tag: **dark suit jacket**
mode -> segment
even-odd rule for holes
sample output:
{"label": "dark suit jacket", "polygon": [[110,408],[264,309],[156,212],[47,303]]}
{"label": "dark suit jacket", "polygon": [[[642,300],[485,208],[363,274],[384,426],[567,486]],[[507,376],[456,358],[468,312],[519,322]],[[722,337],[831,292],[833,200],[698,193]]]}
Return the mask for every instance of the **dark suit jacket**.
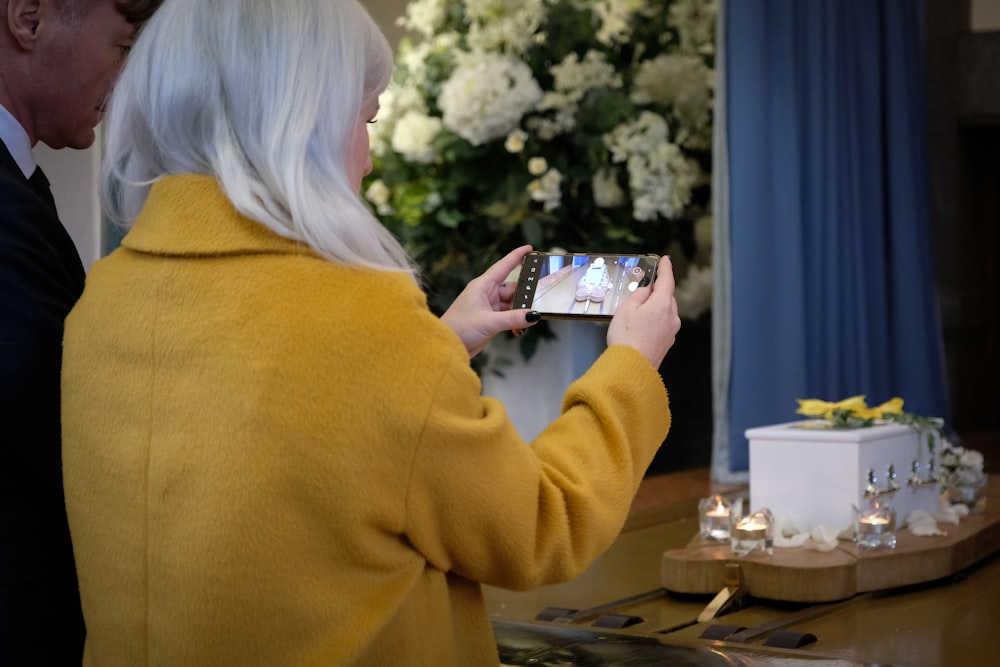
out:
{"label": "dark suit jacket", "polygon": [[[0,625],[23,606],[25,591],[48,588],[42,613],[51,608],[55,620],[59,604],[80,609],[62,486],[60,416],[60,379],[63,321],[83,290],[85,273],[75,246],[59,220],[47,184],[41,189],[25,179],[5,146],[0,141]],[[15,640],[9,627],[0,626],[0,644]],[[55,592],[51,590],[53,580],[69,581]],[[51,640],[59,642],[62,636],[54,627]],[[82,639],[82,617],[78,618],[79,634]],[[5,651],[0,645],[0,664]]]}

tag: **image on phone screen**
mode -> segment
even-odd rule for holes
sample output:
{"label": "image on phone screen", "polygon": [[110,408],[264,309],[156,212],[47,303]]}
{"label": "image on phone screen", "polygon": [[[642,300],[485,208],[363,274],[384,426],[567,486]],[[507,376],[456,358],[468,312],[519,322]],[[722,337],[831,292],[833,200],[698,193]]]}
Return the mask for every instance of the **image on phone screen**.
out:
{"label": "image on phone screen", "polygon": [[534,252],[527,255],[522,264],[512,307],[539,311],[545,319],[603,319],[611,317],[621,302],[641,284],[653,279],[658,257],[653,255],[595,254],[570,253],[564,254]]}

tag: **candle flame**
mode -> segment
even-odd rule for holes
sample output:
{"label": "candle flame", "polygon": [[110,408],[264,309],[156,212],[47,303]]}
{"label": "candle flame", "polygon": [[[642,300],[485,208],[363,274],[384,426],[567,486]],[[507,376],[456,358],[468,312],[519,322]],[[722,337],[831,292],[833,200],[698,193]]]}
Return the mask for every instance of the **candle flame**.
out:
{"label": "candle flame", "polygon": [[877,516],[866,516],[861,518],[861,522],[873,525],[884,525],[889,523],[889,519],[883,517]]}

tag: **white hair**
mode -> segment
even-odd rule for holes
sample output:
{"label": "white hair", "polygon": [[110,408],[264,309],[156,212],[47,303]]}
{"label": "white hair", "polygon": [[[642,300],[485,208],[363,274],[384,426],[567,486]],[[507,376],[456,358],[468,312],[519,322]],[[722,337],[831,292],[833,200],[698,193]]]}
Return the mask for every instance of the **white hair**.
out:
{"label": "white hair", "polygon": [[384,91],[392,75],[393,57],[390,45],[358,0],[171,0],[163,4],[142,31],[110,99],[106,125],[106,148],[101,173],[101,200],[108,218],[129,227],[138,215],[155,180],[170,174],[213,174],[237,210],[283,236],[301,241],[332,261],[390,270],[416,271],[402,246],[377,220],[350,181],[346,167],[350,140],[362,108]]}

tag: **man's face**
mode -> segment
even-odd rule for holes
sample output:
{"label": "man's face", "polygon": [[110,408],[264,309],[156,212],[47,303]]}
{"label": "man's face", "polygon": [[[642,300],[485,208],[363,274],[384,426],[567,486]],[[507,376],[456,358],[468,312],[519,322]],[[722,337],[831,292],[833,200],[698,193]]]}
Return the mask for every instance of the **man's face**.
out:
{"label": "man's face", "polygon": [[44,72],[44,80],[39,82],[45,93],[36,97],[36,107],[32,111],[35,138],[54,148],[87,148],[95,141],[94,127],[100,122],[107,97],[133,42],[136,30],[116,9],[114,0],[95,0],[86,2],[76,17],[69,20],[59,15],[52,3],[48,3],[48,15],[39,26],[40,34],[36,47],[39,58],[40,72]]}

